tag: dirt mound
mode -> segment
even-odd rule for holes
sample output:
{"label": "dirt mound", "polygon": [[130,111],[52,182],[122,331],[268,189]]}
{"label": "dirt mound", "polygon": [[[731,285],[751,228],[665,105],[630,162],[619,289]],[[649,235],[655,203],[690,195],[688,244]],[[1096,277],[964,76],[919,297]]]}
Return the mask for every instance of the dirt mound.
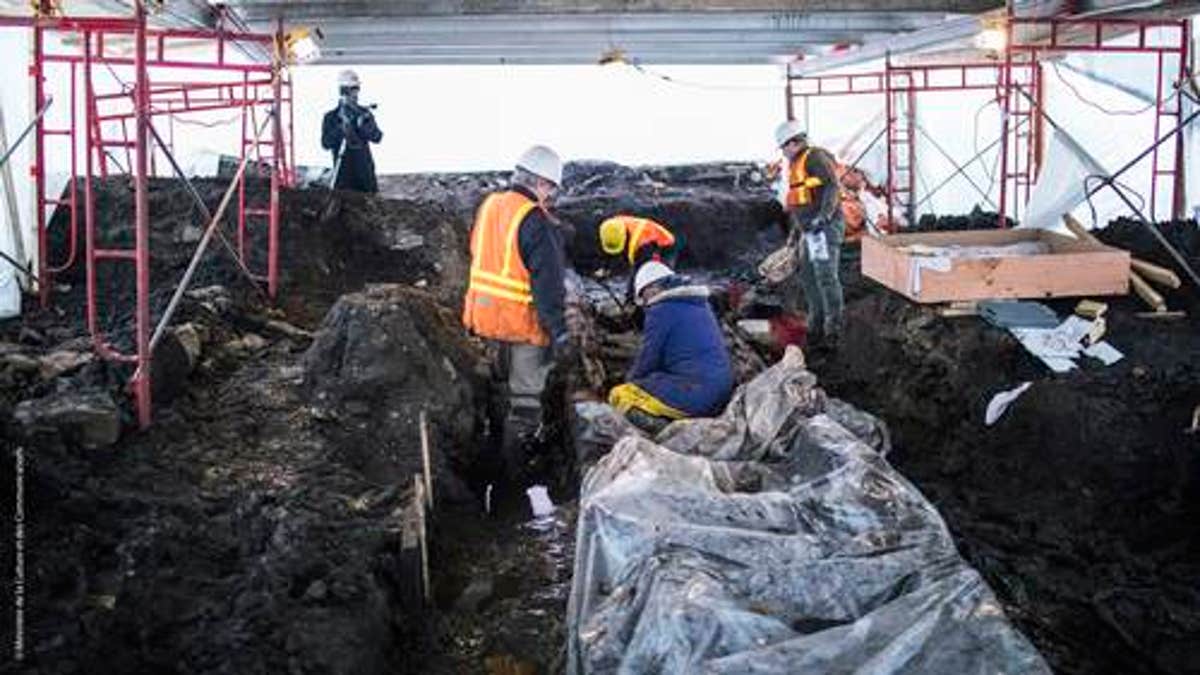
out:
{"label": "dirt mound", "polygon": [[[1133,315],[1143,309],[1131,298],[1110,299],[1108,340],[1127,356],[1111,368],[1088,363],[1068,375],[1052,376],[1011,337],[975,318],[945,319],[859,278],[848,294],[848,331],[839,354],[813,361],[829,391],[885,418],[894,433],[893,462],[940,508],[966,558],[983,573],[1005,603],[1008,612],[1059,672],[1194,673],[1200,664],[1200,565],[1196,564],[1200,541],[1193,524],[1200,513],[1200,435],[1184,433],[1200,397],[1200,336],[1189,324],[1146,321]],[[994,427],[983,426],[983,413],[989,398],[1024,381],[1035,382]],[[1074,300],[1048,302],[1063,316],[1072,309]]]}
{"label": "dirt mound", "polygon": [[429,294],[395,285],[371,286],[364,292],[342,296],[330,311],[303,360],[307,397],[325,423],[325,431],[348,463],[387,483],[400,483],[423,471],[419,417],[423,411],[428,417],[436,480],[435,494],[467,499],[465,488],[448,463],[462,475],[475,460],[486,401],[476,401],[484,392],[482,353],[475,344],[467,341],[455,315],[438,305]]}
{"label": "dirt mound", "polygon": [[[977,206],[967,215],[952,214],[940,215],[927,213],[919,217],[914,231],[947,231],[996,229],[999,221],[999,214],[995,212],[984,211]],[[1010,217],[1006,217],[1007,226],[1012,227],[1017,224]]]}
{"label": "dirt mound", "polygon": [[[316,188],[280,191],[280,300],[292,320],[314,326],[339,296],[373,282],[424,282],[448,299],[461,297],[469,258],[464,227],[452,212],[435,203],[400,200]],[[152,317],[157,320],[178,283],[207,224],[183,183],[173,179],[152,179],[149,185]],[[119,346],[129,348],[135,284],[132,265],[103,264],[98,267],[100,325]],[[94,182],[99,246],[125,248],[133,245],[133,189],[127,178],[113,178]],[[219,284],[261,303],[218,238],[211,242],[191,286],[202,287]],[[84,322],[85,292],[82,222],[78,223],[77,262],[55,280],[69,286],[53,298],[81,328]],[[265,222],[260,218],[249,223],[246,241],[251,272],[266,274]],[[51,225],[53,260],[67,259],[70,249],[64,212],[58,212]],[[197,179],[192,183],[213,213],[229,184],[220,179]],[[230,246],[237,247],[236,194],[221,223]],[[266,203],[269,185],[260,179],[247,182],[247,204]]]}
{"label": "dirt mound", "polygon": [[[755,165],[734,163],[662,167],[629,167],[609,162],[569,162],[564,169],[564,189],[552,210],[575,231],[568,250],[574,267],[584,275],[600,268],[622,270],[622,262],[602,255],[598,243],[597,227],[605,218],[624,212],[658,219],[683,238],[685,246],[680,262],[682,268],[716,271],[751,262],[782,242],[781,209]],[[401,175],[381,177],[381,193],[393,197],[447,205],[458,217],[464,232],[470,229],[476,208],[488,192],[506,187],[508,172],[490,172],[474,174]]]}
{"label": "dirt mound", "polygon": [[[177,672],[404,672],[403,649],[421,634],[413,606],[404,604],[394,513],[412,499],[406,488],[380,483],[374,474],[340,460],[319,422],[305,409],[297,360],[304,344],[291,340],[249,340],[249,335],[223,344],[206,343],[205,363],[182,399],[169,408],[158,408],[155,425],[147,432],[129,435],[111,451],[87,451],[46,438],[24,447],[26,512],[38,514],[27,523],[26,664],[32,672],[86,673]],[[4,481],[4,501],[12,503],[12,481]]]}
{"label": "dirt mound", "polygon": [[[1193,323],[1200,326],[1200,292],[1192,284],[1186,272],[1161,244],[1148,228],[1139,221],[1122,218],[1112,222],[1106,227],[1096,232],[1101,241],[1130,251],[1136,257],[1174,270],[1183,282],[1183,287],[1177,290],[1158,288],[1167,302],[1169,308],[1187,311]],[[1200,228],[1194,220],[1164,222],[1157,225],[1158,229],[1185,259],[1192,269],[1200,273]]]}

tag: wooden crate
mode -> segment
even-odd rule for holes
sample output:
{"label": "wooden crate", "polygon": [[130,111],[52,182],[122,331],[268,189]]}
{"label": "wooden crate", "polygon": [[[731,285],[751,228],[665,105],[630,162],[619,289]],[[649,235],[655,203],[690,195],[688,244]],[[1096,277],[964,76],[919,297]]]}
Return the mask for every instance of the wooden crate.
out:
{"label": "wooden crate", "polygon": [[[919,303],[931,303],[999,298],[1037,298],[1128,294],[1130,257],[1128,252],[1045,231],[1012,229],[898,234],[879,238],[863,237],[861,267],[862,274]],[[904,249],[913,245],[942,246],[1001,246],[1027,241],[1046,242],[1051,251],[1045,254],[991,257],[971,259],[941,259],[940,265],[933,257],[915,254]],[[949,267],[943,271],[935,267]]]}

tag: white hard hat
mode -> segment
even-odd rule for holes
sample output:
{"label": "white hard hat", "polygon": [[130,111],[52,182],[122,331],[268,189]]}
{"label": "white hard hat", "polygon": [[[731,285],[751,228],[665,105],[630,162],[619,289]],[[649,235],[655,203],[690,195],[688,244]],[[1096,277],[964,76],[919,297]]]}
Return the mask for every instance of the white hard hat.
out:
{"label": "white hard hat", "polygon": [[355,71],[347,69],[340,72],[338,76],[338,84],[339,88],[346,87],[360,87],[361,85],[360,80]]}
{"label": "white hard hat", "polygon": [[640,295],[643,290],[650,285],[665,278],[672,276],[674,273],[672,269],[666,265],[660,262],[651,260],[642,265],[638,270],[635,276],[634,285],[634,293],[638,304],[643,304]]}
{"label": "white hard hat", "polygon": [[777,146],[781,147],[790,140],[798,136],[807,138],[807,132],[803,124],[796,120],[788,120],[777,127],[775,131],[775,138]]}
{"label": "white hard hat", "polygon": [[518,159],[515,164],[516,168],[521,169],[550,181],[557,185],[562,185],[562,163],[558,155],[548,147],[540,145],[536,145],[527,149]]}

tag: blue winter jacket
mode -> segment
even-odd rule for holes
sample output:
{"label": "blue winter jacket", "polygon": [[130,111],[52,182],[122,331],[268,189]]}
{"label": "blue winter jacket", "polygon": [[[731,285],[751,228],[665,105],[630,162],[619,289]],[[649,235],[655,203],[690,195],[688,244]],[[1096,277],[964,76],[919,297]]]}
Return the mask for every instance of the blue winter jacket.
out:
{"label": "blue winter jacket", "polygon": [[708,301],[709,290],[704,286],[686,285],[686,279],[676,277],[674,285],[653,298],[646,307],[644,334],[640,351],[628,379],[663,402],[691,416],[711,416],[721,413],[730,396],[733,386],[732,368],[721,330]]}

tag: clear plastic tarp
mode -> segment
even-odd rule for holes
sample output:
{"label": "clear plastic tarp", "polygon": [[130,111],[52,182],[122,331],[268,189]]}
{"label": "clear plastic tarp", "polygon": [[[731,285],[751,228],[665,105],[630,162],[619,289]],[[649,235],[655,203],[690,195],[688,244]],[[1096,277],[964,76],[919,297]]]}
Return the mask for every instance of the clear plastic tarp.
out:
{"label": "clear plastic tarp", "polygon": [[[825,396],[794,347],[782,360],[739,389],[721,418],[674,422],[653,441],[629,432],[587,471],[582,486],[573,586],[568,611],[568,673],[949,673],[1050,673],[1040,655],[1008,621],[988,586],[958,555],[947,528],[932,505],[883,458],[888,444],[886,428],[873,416]],[[601,420],[601,405],[588,403],[583,424],[602,430],[589,436],[592,441],[625,427]]]}

